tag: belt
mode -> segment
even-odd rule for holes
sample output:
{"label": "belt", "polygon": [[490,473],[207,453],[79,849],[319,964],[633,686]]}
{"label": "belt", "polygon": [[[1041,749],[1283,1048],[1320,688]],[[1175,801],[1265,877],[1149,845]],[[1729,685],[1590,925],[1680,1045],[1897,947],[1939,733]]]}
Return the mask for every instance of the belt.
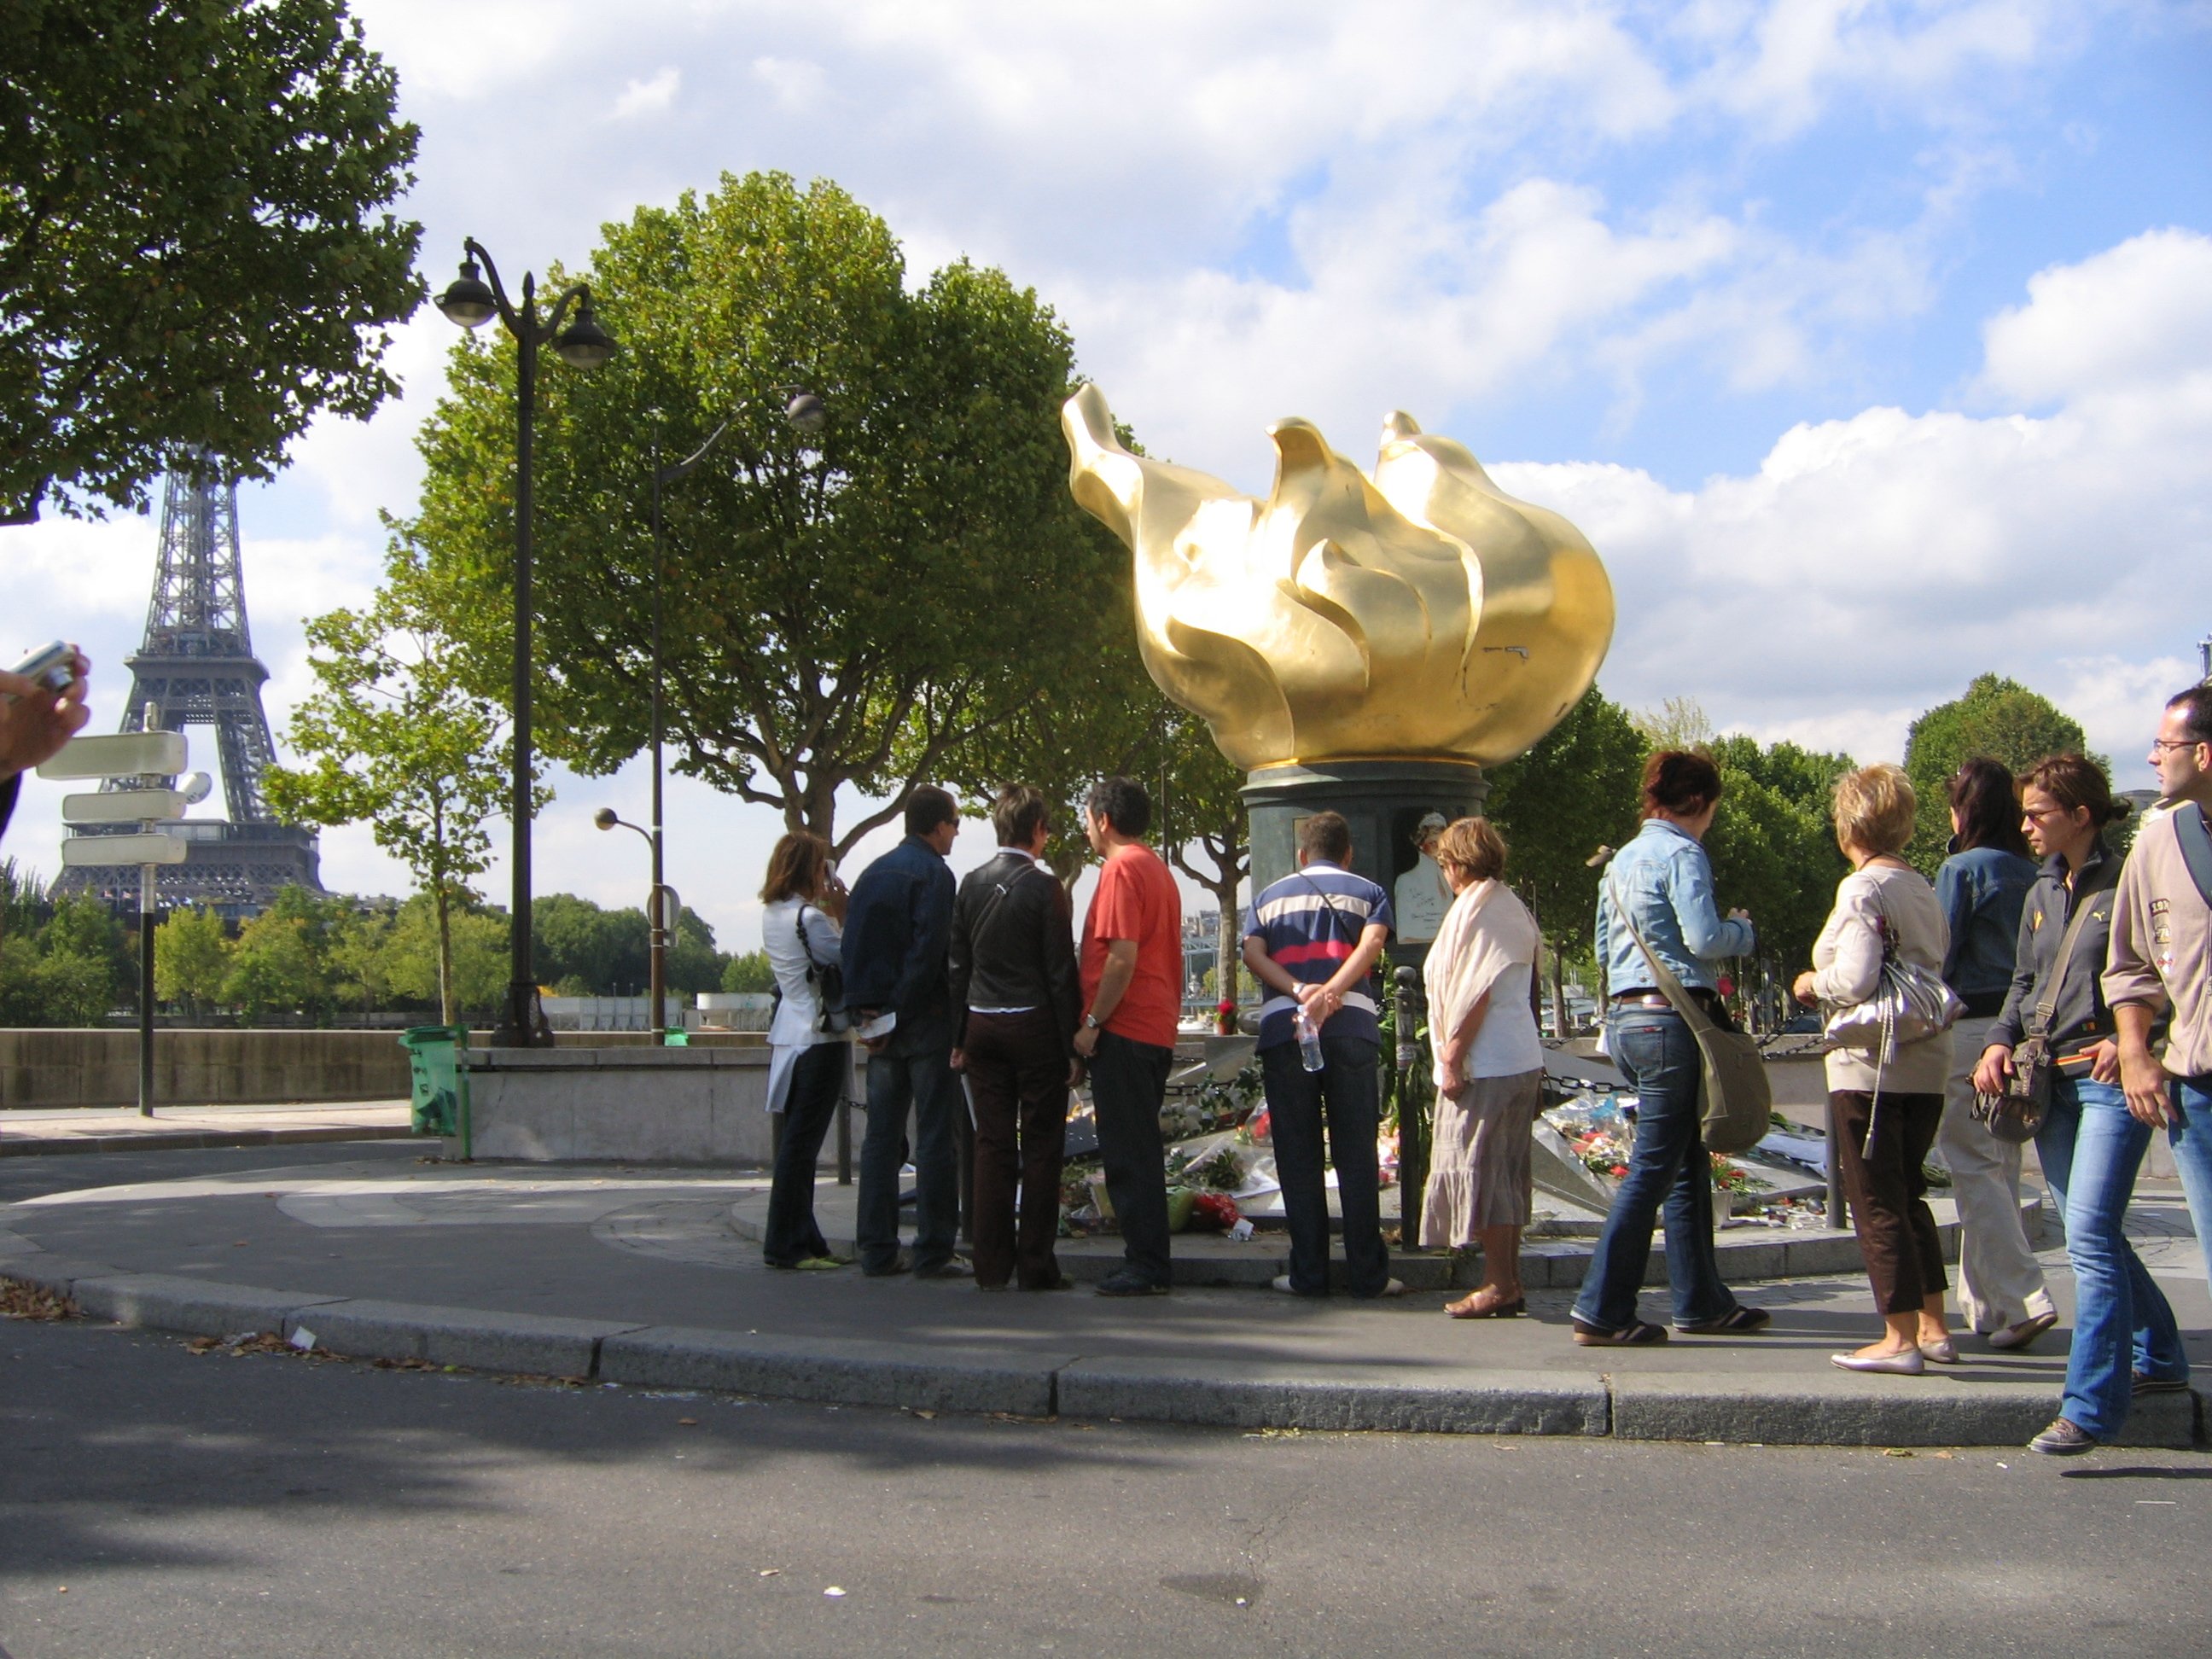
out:
{"label": "belt", "polygon": [[[1616,1006],[1638,1006],[1672,1009],[1673,1004],[1662,994],[1648,988],[1614,994],[1609,998],[1609,1005]],[[1691,998],[1717,1006],[1721,1001],[1717,993],[1704,987],[1685,988]]]}

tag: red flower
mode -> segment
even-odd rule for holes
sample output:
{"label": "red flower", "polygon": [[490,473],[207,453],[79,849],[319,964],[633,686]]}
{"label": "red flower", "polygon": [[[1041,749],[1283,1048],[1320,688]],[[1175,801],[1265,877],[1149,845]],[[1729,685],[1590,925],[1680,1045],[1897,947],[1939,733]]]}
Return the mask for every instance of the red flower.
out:
{"label": "red flower", "polygon": [[1614,1178],[1624,1178],[1628,1172],[1627,1165],[1617,1164],[1612,1167],[1609,1172]]}

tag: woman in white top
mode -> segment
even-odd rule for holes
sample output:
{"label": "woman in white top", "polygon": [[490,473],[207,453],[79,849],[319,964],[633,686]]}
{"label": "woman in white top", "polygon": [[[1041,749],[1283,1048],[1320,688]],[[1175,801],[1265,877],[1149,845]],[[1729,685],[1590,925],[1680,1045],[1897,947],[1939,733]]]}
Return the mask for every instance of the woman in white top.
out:
{"label": "woman in white top", "polygon": [[768,1109],[783,1114],[763,1241],[763,1260],[773,1267],[822,1270],[846,1265],[831,1254],[814,1218],[813,1189],[818,1155],[851,1066],[851,1049],[841,1010],[823,1011],[823,969],[839,964],[845,890],[834,873],[827,842],[808,833],[785,834],[772,853],[762,894],[763,944],[781,994],[769,1035],[771,1054]]}
{"label": "woman in white top", "polygon": [[[1832,1140],[1857,1239],[1887,1333],[1875,1343],[1832,1359],[1848,1370],[1918,1374],[1928,1359],[1955,1364],[1957,1354],[1948,1331],[1944,1305],[1948,1285],[1936,1226],[1927,1203],[1924,1165],[1942,1121],[1952,1041],[1947,1030],[1899,1045],[1886,1058],[1870,1048],[1832,1048],[1826,1060]],[[1834,908],[1814,947],[1814,969],[1799,976],[1793,989],[1800,1002],[1847,1008],[1866,1003],[1879,991],[1886,951],[1940,978],[1948,947],[1948,926],[1934,887],[1899,855],[1915,830],[1917,802],[1901,769],[1881,763],[1844,775],[1835,787],[1836,839],[1854,871],[1839,884]]]}
{"label": "woman in white top", "polygon": [[1462,1249],[1480,1243],[1485,1278],[1480,1286],[1444,1310],[1456,1319],[1513,1316],[1525,1311],[1519,1267],[1521,1237],[1532,1210],[1531,1140],[1543,1073],[1543,1055],[1530,994],[1539,934],[1527,908],[1499,879],[1509,850],[1501,835],[1487,820],[1460,819],[1443,830],[1436,858],[1455,896],[1426,959],[1425,972],[1436,1052],[1431,1165],[1423,1200],[1420,1243],[1426,1248]]}

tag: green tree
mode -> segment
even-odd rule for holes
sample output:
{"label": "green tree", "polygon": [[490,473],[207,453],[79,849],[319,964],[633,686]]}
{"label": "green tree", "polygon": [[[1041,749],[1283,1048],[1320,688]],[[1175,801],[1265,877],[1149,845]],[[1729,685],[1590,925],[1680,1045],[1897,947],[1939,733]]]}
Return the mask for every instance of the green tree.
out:
{"label": "green tree", "polygon": [[679,908],[674,936],[668,950],[665,964],[666,988],[672,993],[688,996],[721,988],[725,957],[716,947],[714,928],[688,907]]}
{"label": "green tree", "polygon": [[395,541],[387,559],[386,584],[367,611],[335,611],[307,623],[315,690],[295,710],[289,728],[290,745],[306,763],[295,769],[271,768],[265,777],[270,805],[287,822],[331,826],[368,820],[377,845],[404,863],[430,900],[438,929],[441,1023],[453,1023],[450,920],[454,904],[475,896],[468,883],[488,866],[491,844],[488,823],[505,809],[512,751],[500,705],[493,697],[471,695],[455,669],[453,647],[421,599],[424,574],[408,544]]}
{"label": "green tree", "polygon": [[363,418],[398,387],[383,366],[390,325],[411,313],[421,295],[412,270],[420,228],[386,210],[412,183],[416,129],[396,119],[396,81],[339,0],[18,0],[2,9],[9,49],[0,80],[0,515],[11,523],[34,520],[45,498],[76,513],[142,503],[146,485],[183,448],[204,449],[248,477],[265,477],[319,410]]}
{"label": "green tree", "polygon": [[1784,979],[1810,963],[1812,945],[1832,907],[1834,889],[1849,868],[1833,839],[1832,797],[1834,781],[1855,764],[1848,755],[1814,753],[1785,742],[1762,748],[1753,738],[1737,734],[1718,739],[1708,748],[1723,776],[1723,805],[1705,842],[1713,866],[1716,891],[1723,906],[1745,908],[1754,918],[1760,955],[1778,963]]}
{"label": "green tree", "polygon": [[1600,872],[1589,863],[1599,845],[1618,847],[1636,832],[1638,823],[1638,788],[1647,743],[1626,712],[1592,687],[1528,754],[1491,769],[1486,812],[1504,835],[1510,848],[1505,878],[1531,903],[1547,943],[1555,1018],[1564,1021],[1564,958],[1592,947]]}
{"label": "green tree", "polygon": [[1925,874],[1932,875],[1945,856],[1950,836],[1947,782],[1964,761],[1978,757],[1994,758],[2018,775],[2048,755],[2066,751],[2088,753],[2081,726],[2039,694],[1995,672],[1978,675],[1960,698],[1928,709],[1908,729],[1904,766],[1918,797],[1918,825],[1906,857]]}
{"label": "green tree", "polygon": [[775,984],[775,975],[766,951],[763,950],[742,954],[733,954],[726,959],[719,988],[724,992],[763,994],[773,989]]}
{"label": "green tree", "polygon": [[155,936],[155,995],[163,1002],[185,1005],[197,1017],[220,1000],[229,970],[231,945],[222,921],[204,906],[179,908],[157,926]]}
{"label": "green tree", "polygon": [[240,1006],[250,1025],[273,1011],[285,1010],[326,1021],[335,1006],[338,983],[333,963],[334,950],[350,919],[352,901],[339,896],[316,896],[297,886],[286,886],[279,890],[269,908],[243,924],[231,950],[231,968],[222,989],[222,1000]]}
{"label": "green tree", "polygon": [[[839,852],[898,812],[915,782],[952,772],[958,750],[1051,688],[1079,684],[1088,669],[1067,621],[1107,605],[1125,555],[1069,498],[1057,412],[1073,376],[1071,342],[1048,307],[998,271],[959,262],[913,287],[889,228],[831,183],[757,173],[606,227],[589,272],[599,313],[624,350],[599,375],[550,374],[539,381],[536,534],[540,731],[546,752],[588,774],[611,771],[646,739],[653,581],[647,479],[655,432],[672,459],[732,422],[713,460],[667,493],[665,509],[667,719],[678,770],[782,811],[787,826],[822,834]],[[420,513],[406,528],[438,578],[442,620],[477,690],[502,698],[509,672],[514,349],[501,331],[458,343],[446,396],[422,432],[427,472]],[[812,438],[793,433],[781,414],[794,384],[825,399],[828,426]],[[836,795],[847,787],[884,804],[839,831]]]}
{"label": "green tree", "polygon": [[577,988],[567,994],[603,996],[617,994],[617,989],[642,991],[649,978],[650,925],[642,909],[608,910],[592,902],[569,894],[553,894],[532,900],[532,937],[538,972],[549,982],[574,984]]}
{"label": "green tree", "polygon": [[382,951],[390,995],[441,1008],[440,1022],[451,1024],[471,1010],[481,1013],[494,1011],[505,994],[509,974],[507,918],[504,912],[465,901],[452,904],[442,921],[428,895],[416,895],[400,907]]}

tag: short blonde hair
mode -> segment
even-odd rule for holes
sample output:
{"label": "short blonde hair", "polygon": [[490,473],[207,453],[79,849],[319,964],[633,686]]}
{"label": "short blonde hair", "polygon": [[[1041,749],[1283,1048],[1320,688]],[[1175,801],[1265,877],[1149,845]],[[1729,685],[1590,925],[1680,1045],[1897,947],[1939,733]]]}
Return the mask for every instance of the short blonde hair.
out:
{"label": "short blonde hair", "polygon": [[1905,773],[1897,765],[1880,763],[1844,774],[1836,783],[1834,802],[1835,830],[1839,845],[1850,844],[1873,856],[1895,854],[1911,841],[1917,825],[1917,799]]}
{"label": "short blonde hair", "polygon": [[1494,879],[1504,871],[1509,848],[1501,833],[1485,817],[1463,817],[1448,825],[1441,836],[1436,856],[1438,864],[1449,864],[1468,872],[1475,879]]}

